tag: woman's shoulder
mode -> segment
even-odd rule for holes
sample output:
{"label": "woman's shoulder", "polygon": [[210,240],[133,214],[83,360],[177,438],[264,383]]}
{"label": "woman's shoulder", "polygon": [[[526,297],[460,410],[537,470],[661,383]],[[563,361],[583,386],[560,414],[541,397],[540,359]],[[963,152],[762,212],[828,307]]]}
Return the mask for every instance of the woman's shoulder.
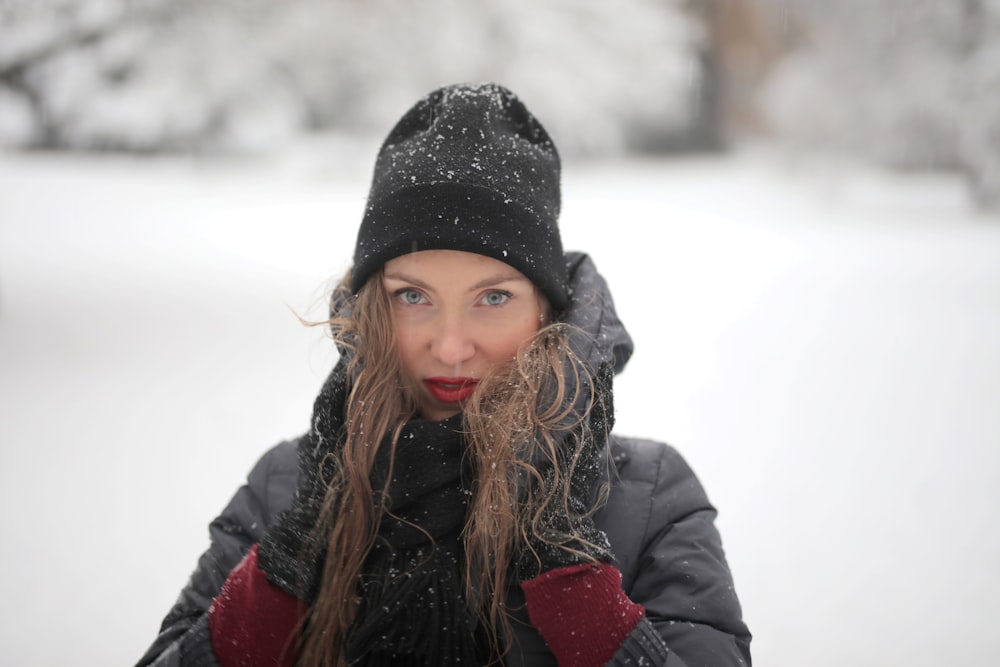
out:
{"label": "woman's shoulder", "polygon": [[633,482],[651,484],[658,487],[686,481],[698,482],[693,471],[679,451],[669,444],[657,440],[612,434],[609,441],[611,455],[617,474],[613,476],[612,482],[626,480]]}
{"label": "woman's shoulder", "polygon": [[265,525],[270,525],[279,514],[290,507],[297,485],[299,472],[298,461],[299,446],[304,436],[283,441],[272,447],[263,454],[249,472],[246,485],[258,507],[258,512],[263,515]]}
{"label": "woman's shoulder", "polygon": [[250,478],[258,477],[267,478],[274,476],[298,475],[298,447],[305,435],[280,442],[269,449],[259,458],[250,473]]}
{"label": "woman's shoulder", "polygon": [[609,440],[610,452],[614,465],[610,473],[610,492],[603,516],[609,527],[620,521],[629,527],[629,532],[635,532],[640,526],[643,534],[654,533],[669,525],[695,514],[703,514],[713,518],[716,512],[695,473],[677,449],[667,443],[655,440],[613,434]]}

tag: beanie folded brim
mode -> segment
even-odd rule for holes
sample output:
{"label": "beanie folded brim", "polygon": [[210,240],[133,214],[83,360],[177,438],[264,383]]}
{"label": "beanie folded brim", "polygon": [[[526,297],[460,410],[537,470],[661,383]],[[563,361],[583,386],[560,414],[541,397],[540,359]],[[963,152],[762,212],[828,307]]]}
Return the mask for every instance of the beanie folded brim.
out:
{"label": "beanie folded brim", "polygon": [[432,182],[401,189],[370,203],[361,225],[355,254],[351,288],[356,293],[379,268],[391,259],[406,254],[425,250],[446,249],[466,251],[494,258],[520,271],[542,292],[555,312],[563,311],[568,305],[567,269],[555,220],[544,211],[530,211],[500,192],[483,186],[468,183]]}

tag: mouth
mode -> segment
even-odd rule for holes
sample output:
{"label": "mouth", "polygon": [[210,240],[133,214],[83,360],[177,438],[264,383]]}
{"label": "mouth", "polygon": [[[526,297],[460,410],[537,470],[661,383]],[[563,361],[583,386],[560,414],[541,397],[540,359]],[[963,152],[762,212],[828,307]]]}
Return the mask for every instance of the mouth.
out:
{"label": "mouth", "polygon": [[473,378],[432,377],[422,381],[434,398],[443,403],[458,403],[469,397],[475,390],[479,380]]}

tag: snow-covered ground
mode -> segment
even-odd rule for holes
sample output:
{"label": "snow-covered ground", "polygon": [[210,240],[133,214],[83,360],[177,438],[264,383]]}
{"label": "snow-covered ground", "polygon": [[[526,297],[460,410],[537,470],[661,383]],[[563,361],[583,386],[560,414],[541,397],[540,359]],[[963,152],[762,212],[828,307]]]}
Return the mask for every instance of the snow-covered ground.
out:
{"label": "snow-covered ground", "polygon": [[[609,281],[638,350],[618,384],[619,431],[670,440],[689,458],[721,512],[719,522],[754,639],[755,663],[772,667],[983,665],[1000,653],[1000,541],[995,514],[1000,507],[1000,222],[972,212],[959,183],[947,179],[891,176],[852,166],[795,162],[757,153],[732,158],[567,167],[563,231],[567,248],[590,250]],[[346,268],[363,202],[373,143],[357,162],[297,156],[271,163],[227,165],[171,161],[0,156],[0,572],[0,663],[5,665],[130,664],[145,650],[207,541],[206,527],[266,447],[305,428],[313,397],[334,357],[320,328],[302,328],[291,311],[320,319],[327,281]]]}

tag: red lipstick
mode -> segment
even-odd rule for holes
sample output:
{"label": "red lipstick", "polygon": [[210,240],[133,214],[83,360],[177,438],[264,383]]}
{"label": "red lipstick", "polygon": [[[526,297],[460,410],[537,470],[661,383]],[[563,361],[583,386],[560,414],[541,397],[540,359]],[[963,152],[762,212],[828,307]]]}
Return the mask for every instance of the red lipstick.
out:
{"label": "red lipstick", "polygon": [[440,377],[431,377],[422,381],[435,398],[443,403],[457,403],[469,397],[474,391],[478,383],[478,379],[464,377],[460,378]]}

